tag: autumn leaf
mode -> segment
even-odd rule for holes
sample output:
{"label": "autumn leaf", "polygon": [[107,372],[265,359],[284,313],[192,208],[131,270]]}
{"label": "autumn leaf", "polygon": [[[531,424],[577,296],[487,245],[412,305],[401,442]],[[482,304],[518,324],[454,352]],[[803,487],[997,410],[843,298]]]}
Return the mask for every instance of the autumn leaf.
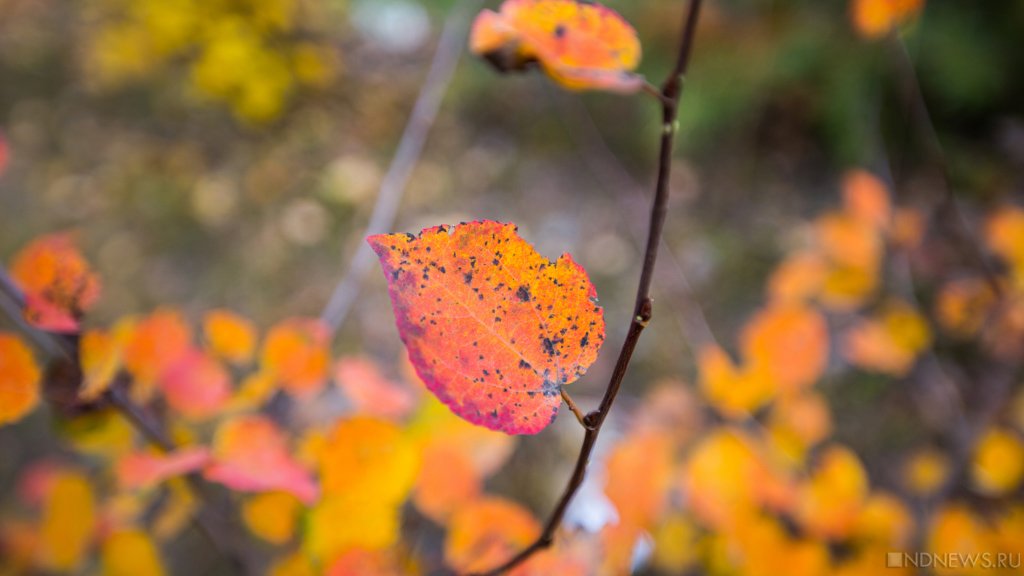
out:
{"label": "autumn leaf", "polygon": [[921,352],[931,344],[931,333],[926,321],[913,307],[904,302],[894,300],[884,304],[874,317],[861,320],[846,332],[843,347],[844,354],[850,361],[859,366],[895,376],[902,376],[908,372]]}
{"label": "autumn leaf", "polygon": [[139,530],[132,529],[118,531],[110,535],[103,543],[101,552],[102,568],[102,576],[163,576],[165,572],[158,548],[148,534]]}
{"label": "autumn leaf", "polygon": [[215,434],[213,450],[214,462],[205,470],[205,475],[209,480],[216,481],[241,492],[262,492],[280,490],[289,492],[308,505],[317,498],[318,490],[309,473],[292,458],[285,435],[270,419],[260,416],[243,416],[222,423]]}
{"label": "autumn leaf", "polygon": [[242,509],[242,517],[249,530],[255,535],[270,543],[277,544],[287,543],[294,535],[298,521],[298,515],[301,508],[300,502],[292,495],[286,492],[269,492],[253,496],[244,503]]}
{"label": "autumn leaf", "polygon": [[851,18],[858,33],[867,38],[878,38],[886,35],[889,31],[914,17],[924,7],[924,0],[851,0]]}
{"label": "autumn leaf", "polygon": [[32,324],[44,330],[63,333],[78,331],[80,317],[98,300],[100,289],[99,280],[75,245],[72,234],[61,233],[39,237],[25,247],[16,255],[10,268],[11,276],[25,293],[25,318]]}
{"label": "autumn leaf", "polygon": [[261,353],[261,368],[263,372],[274,375],[284,390],[300,397],[309,397],[319,392],[325,384],[329,369],[330,355],[328,347],[329,332],[322,323],[315,319],[294,318],[283,321],[271,328],[266,337]]}
{"label": "autumn leaf", "polygon": [[462,573],[489,569],[503,561],[529,544],[540,532],[540,525],[530,513],[519,505],[500,498],[492,497],[477,501],[464,507],[452,518],[444,547],[444,554],[447,564]]}
{"label": "autumn leaf", "polygon": [[256,346],[256,329],[250,321],[243,317],[227,310],[218,309],[209,311],[204,315],[203,324],[204,335],[209,349],[216,355],[234,364],[243,364],[252,359]]}
{"label": "autumn leaf", "polygon": [[156,454],[145,452],[139,452],[123,456],[115,465],[115,474],[119,487],[128,489],[141,488],[149,488],[169,478],[197,470],[206,464],[210,459],[209,451],[204,448],[184,448],[168,454]]}
{"label": "autumn leaf", "polygon": [[159,384],[169,407],[187,418],[199,420],[213,417],[228,402],[230,395],[230,374],[216,359],[197,349],[191,349],[166,369],[160,380]]}
{"label": "autumn leaf", "polygon": [[38,405],[40,398],[40,386],[41,372],[29,347],[17,337],[10,333],[0,332],[0,425],[16,422],[30,412]]}
{"label": "autumn leaf", "polygon": [[942,452],[929,448],[925,448],[918,451],[908,457],[903,467],[902,476],[907,489],[914,494],[927,497],[935,493],[948,480],[951,470],[951,463],[949,457]]}
{"label": "autumn leaf", "polygon": [[96,505],[93,489],[84,474],[73,471],[65,471],[58,474],[54,479],[44,505],[40,538],[39,557],[45,567],[57,571],[71,572],[83,562],[95,535]]}
{"label": "autumn leaf", "polygon": [[517,235],[515,225],[482,220],[453,227],[441,226],[423,230],[420,235],[396,234],[371,236],[368,240],[381,261],[388,284],[398,328],[417,373],[432,392],[460,416],[476,424],[511,434],[533,434],[553,422],[559,408],[561,387],[577,379],[596,358],[604,337],[603,311],[596,303],[596,291],[583,269],[565,254],[555,262],[548,261]]}
{"label": "autumn leaf", "polygon": [[473,25],[470,41],[471,51],[487,59],[501,71],[522,70],[536,62],[557,82],[567,88],[578,90],[593,89],[629,93],[642,90],[645,79],[632,72],[640,61],[641,49],[635,30],[617,13],[596,3],[576,0],[506,0],[497,12],[485,10],[479,14]]}
{"label": "autumn leaf", "polygon": [[160,376],[191,350],[192,331],[182,315],[178,310],[170,308],[161,308],[139,321],[126,339],[123,354],[123,360],[126,368],[135,380],[136,385],[144,389],[151,388],[156,385]]}
{"label": "autumn leaf", "polygon": [[1024,477],[1024,441],[1013,431],[1009,429],[994,428],[985,432],[978,441],[971,465],[971,483],[977,491],[985,495],[998,496],[1011,492],[1019,485]]}
{"label": "autumn leaf", "polygon": [[419,464],[417,454],[398,426],[390,422],[364,416],[339,421],[329,435],[319,454],[322,485],[325,494],[355,494],[361,499],[393,503],[400,503],[411,490]]}
{"label": "autumn leaf", "polygon": [[364,357],[346,357],[338,360],[334,367],[334,379],[337,386],[342,389],[359,413],[397,420],[408,414],[414,406],[415,398],[410,389],[385,377],[375,363]]}
{"label": "autumn leaf", "polygon": [[834,446],[828,448],[821,456],[818,466],[809,479],[804,482],[800,490],[800,497],[797,509],[797,519],[809,532],[824,538],[841,538],[847,536],[854,527],[861,511],[868,493],[868,480],[867,475],[858,457],[846,447]]}

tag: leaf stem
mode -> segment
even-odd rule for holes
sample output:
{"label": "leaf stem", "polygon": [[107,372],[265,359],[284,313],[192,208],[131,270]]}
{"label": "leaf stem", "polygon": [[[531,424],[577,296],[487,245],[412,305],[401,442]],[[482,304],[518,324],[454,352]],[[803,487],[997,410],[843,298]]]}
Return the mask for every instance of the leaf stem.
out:
{"label": "leaf stem", "polygon": [[677,124],[678,105],[688,67],[702,0],[691,0],[685,16],[675,65],[661,87],[659,100],[662,105],[662,127],[656,187],[649,220],[647,240],[632,318],[628,331],[599,407],[585,416],[582,421],[586,430],[573,472],[562,494],[537,539],[528,546],[499,566],[473,576],[497,576],[521,564],[538,552],[551,546],[569,505],[583,483],[590,458],[601,430],[620,389],[639,338],[653,316],[653,308],[650,289],[667,212],[672,157]]}
{"label": "leaf stem", "polygon": [[575,416],[579,423],[586,428],[585,417],[582,412],[565,389],[561,388],[561,394],[562,398],[570,410]]}

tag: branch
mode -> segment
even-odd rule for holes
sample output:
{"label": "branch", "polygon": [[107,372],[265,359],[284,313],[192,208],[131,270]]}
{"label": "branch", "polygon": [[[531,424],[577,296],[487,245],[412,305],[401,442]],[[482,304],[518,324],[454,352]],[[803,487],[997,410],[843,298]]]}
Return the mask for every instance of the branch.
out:
{"label": "branch", "polygon": [[650,289],[667,212],[668,193],[679,99],[683,88],[702,0],[691,0],[685,17],[679,49],[674,67],[661,87],[659,100],[662,104],[662,130],[656,190],[651,209],[646,247],[631,323],[600,405],[583,419],[586,432],[570,479],[540,535],[534,542],[504,563],[477,576],[497,576],[521,564],[538,552],[552,545],[555,533],[561,524],[569,505],[583,483],[590,457],[604,423],[620,389],[639,338],[651,319],[653,313]]}
{"label": "branch", "polygon": [[[369,235],[388,231],[392,226],[406,186],[419,159],[429,132],[434,123],[447,88],[463,51],[465,31],[469,15],[477,9],[483,0],[463,0],[463,6],[447,20],[425,80],[403,133],[397,150],[382,181],[373,211],[361,239]],[[344,322],[365,278],[375,261],[373,253],[361,240],[344,276],[340,279],[321,315],[321,320],[329,326],[332,332],[336,332]]]}

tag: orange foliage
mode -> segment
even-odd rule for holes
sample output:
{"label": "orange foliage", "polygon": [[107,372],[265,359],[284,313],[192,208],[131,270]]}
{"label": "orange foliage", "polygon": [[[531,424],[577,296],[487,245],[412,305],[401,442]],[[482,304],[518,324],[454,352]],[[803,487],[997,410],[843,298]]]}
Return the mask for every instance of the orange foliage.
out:
{"label": "orange foliage", "polygon": [[279,323],[268,331],[261,353],[261,363],[263,371],[274,376],[280,383],[283,389],[293,394],[303,397],[314,395],[322,389],[326,381],[330,359],[328,330],[320,321],[312,319],[293,318]]}
{"label": "orange foliage", "polygon": [[532,514],[515,503],[495,497],[489,497],[470,504],[459,510],[451,520],[444,548],[445,559],[448,565],[461,573],[476,571],[492,568],[529,544],[540,533],[540,526]]}
{"label": "orange foliage", "polygon": [[118,531],[112,534],[103,542],[101,555],[102,567],[102,576],[163,576],[165,572],[158,548],[148,534],[139,530],[132,529]]}
{"label": "orange foliage", "polygon": [[208,479],[221,483],[233,489],[244,492],[287,491],[306,504],[310,503],[317,498],[318,489],[308,473],[290,455],[286,439],[278,427],[269,419],[259,416],[244,416],[226,421],[218,427],[214,440],[213,452],[214,461],[206,470],[205,474]]}
{"label": "orange foliage", "polygon": [[499,12],[485,10],[477,16],[471,32],[470,47],[473,52],[486,58],[502,71],[524,69],[529,63],[538,62],[548,75],[564,87],[577,90],[594,89],[621,92],[635,92],[643,88],[644,78],[632,73],[640,61],[641,47],[634,29],[614,11],[594,3],[582,3],[575,0],[504,0]]}
{"label": "orange foliage", "polygon": [[429,518],[440,524],[445,524],[450,516],[461,506],[476,499],[482,493],[482,478],[469,454],[455,446],[440,442],[430,442],[424,446],[421,452],[423,462],[420,473],[417,477],[413,501],[418,509]]}
{"label": "orange foliage", "polygon": [[209,451],[204,448],[186,448],[164,455],[159,455],[146,452],[139,452],[126,455],[120,458],[115,464],[115,473],[119,486],[126,489],[145,488],[150,488],[170,478],[197,470],[206,464],[210,459]]}
{"label": "orange foliage", "polygon": [[176,309],[162,308],[140,320],[127,338],[123,352],[124,365],[140,387],[146,388],[156,384],[160,376],[190,351],[192,337],[191,331],[183,316]]}
{"label": "orange foliage", "polygon": [[844,176],[842,184],[844,210],[858,220],[870,225],[879,230],[887,228],[892,217],[892,209],[886,185],[874,175],[863,170],[852,170]]}
{"label": "orange foliage", "polygon": [[192,349],[167,368],[160,379],[160,387],[169,406],[183,416],[193,419],[206,419],[217,415],[230,398],[230,376],[226,369],[214,358],[201,351]]}
{"label": "orange foliage", "polygon": [[243,317],[228,310],[219,309],[209,311],[204,315],[203,324],[203,331],[210,350],[216,355],[234,364],[244,364],[251,360],[255,351],[257,338],[256,329],[250,321]]}
{"label": "orange foliage", "polygon": [[828,330],[824,317],[814,309],[802,305],[773,304],[756,314],[742,331],[740,343],[745,359],[754,366],[763,366],[766,374],[779,389],[792,392],[810,386],[820,377],[826,364],[829,346]]}
{"label": "orange foliage", "polygon": [[319,464],[324,494],[345,494],[356,495],[360,498],[393,504],[398,504],[407,496],[412,487],[418,466],[418,456],[409,441],[395,424],[365,416],[340,420],[330,434],[319,455]]}
{"label": "orange foliage", "polygon": [[859,366],[896,376],[905,375],[913,365],[919,355],[931,342],[931,334],[924,318],[914,309],[906,303],[898,301],[891,301],[884,306],[874,318],[864,319],[859,322],[846,333],[843,348],[844,355],[853,363]]}
{"label": "orange foliage", "polygon": [[14,258],[10,271],[12,277],[25,293],[26,302],[25,319],[43,330],[58,332],[73,332],[78,330],[80,317],[98,300],[100,289],[99,280],[76,246],[70,233],[41,236],[23,248]]}
{"label": "orange foliage", "polygon": [[381,372],[375,363],[367,359],[358,357],[348,357],[337,360],[334,369],[335,383],[343,390],[358,412],[388,419],[400,419],[409,413],[414,406],[415,399],[411,390],[386,378]]}
{"label": "orange foliage", "polygon": [[12,334],[0,332],[0,425],[17,421],[33,410],[39,404],[41,372],[30,349],[17,337]]}
{"label": "orange foliage", "polygon": [[868,478],[857,456],[845,447],[833,446],[822,454],[817,467],[809,480],[804,482],[800,488],[799,500],[796,512],[798,520],[810,533],[823,538],[841,538],[849,535],[858,519],[868,493]]}
{"label": "orange foliage", "polygon": [[923,8],[924,0],[851,0],[851,18],[858,33],[867,38],[877,38],[888,34],[891,30],[915,17]]}
{"label": "orange foliage", "polygon": [[673,465],[673,445],[669,435],[649,432],[629,436],[615,446],[608,458],[604,491],[617,510],[620,524],[650,529],[663,513],[672,479]]}
{"label": "orange foliage", "polygon": [[511,434],[536,434],[553,421],[561,404],[560,387],[576,380],[596,358],[604,337],[603,310],[595,304],[596,292],[584,270],[566,254],[553,263],[539,254],[517,234],[515,225],[485,221],[424,229],[419,236],[398,234],[372,236],[367,240],[381,259],[400,333],[416,371],[430,390],[457,414],[473,423]]}

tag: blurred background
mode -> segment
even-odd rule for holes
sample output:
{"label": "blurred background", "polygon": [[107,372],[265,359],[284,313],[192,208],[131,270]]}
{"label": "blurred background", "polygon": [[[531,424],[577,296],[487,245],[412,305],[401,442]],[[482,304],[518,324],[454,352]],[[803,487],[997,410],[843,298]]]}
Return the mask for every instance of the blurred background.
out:
{"label": "blurred background", "polygon": [[[42,233],[72,229],[103,281],[103,297],[85,324],[105,325],[124,315],[172,304],[196,319],[206,309],[227,306],[265,327],[285,317],[318,315],[362,241],[373,204],[423,82],[443,24],[460,4],[443,0],[0,0],[0,148],[0,261]],[[894,203],[919,211],[930,225],[916,291],[927,302],[940,281],[977,271],[959,225],[980,236],[988,213],[1024,198],[1024,2],[932,0],[898,34],[873,38],[857,31],[847,0],[720,0],[706,3],[684,94],[663,259],[655,283],[656,318],[641,342],[608,441],[627,430],[646,391],[669,377],[690,391],[698,380],[697,353],[715,339],[732,351],[737,334],[760,305],[772,270],[807,237],[807,221],[841,204],[842,178],[850,169],[866,169],[887,185]],[[398,210],[395,232],[476,219],[511,221],[548,258],[568,251],[590,272],[606,311],[609,345],[589,374],[571,387],[577,403],[595,406],[629,321],[656,157],[661,111],[648,97],[566,92],[538,73],[500,77],[483,61],[463,55]],[[832,407],[835,437],[864,459],[873,483],[897,485],[897,464],[933,432],[915,416],[916,395],[878,374],[849,369],[838,356],[830,361],[820,388]],[[567,474],[578,440],[574,422],[563,416],[543,440],[527,439],[490,487],[545,515]],[[368,354],[397,374],[401,353],[382,276],[374,267],[337,336],[335,352]],[[670,66],[684,3],[670,0],[608,1],[636,26],[645,50],[640,72],[658,81]],[[53,447],[48,422],[32,421],[22,428],[0,430],[0,488],[7,492],[24,462]],[[940,351],[984,368],[991,360],[979,349],[955,345]],[[951,190],[957,198],[957,218],[942,216]],[[1021,385],[1019,363],[1013,363],[1009,400]],[[1008,501],[1020,503],[1019,486]]]}

